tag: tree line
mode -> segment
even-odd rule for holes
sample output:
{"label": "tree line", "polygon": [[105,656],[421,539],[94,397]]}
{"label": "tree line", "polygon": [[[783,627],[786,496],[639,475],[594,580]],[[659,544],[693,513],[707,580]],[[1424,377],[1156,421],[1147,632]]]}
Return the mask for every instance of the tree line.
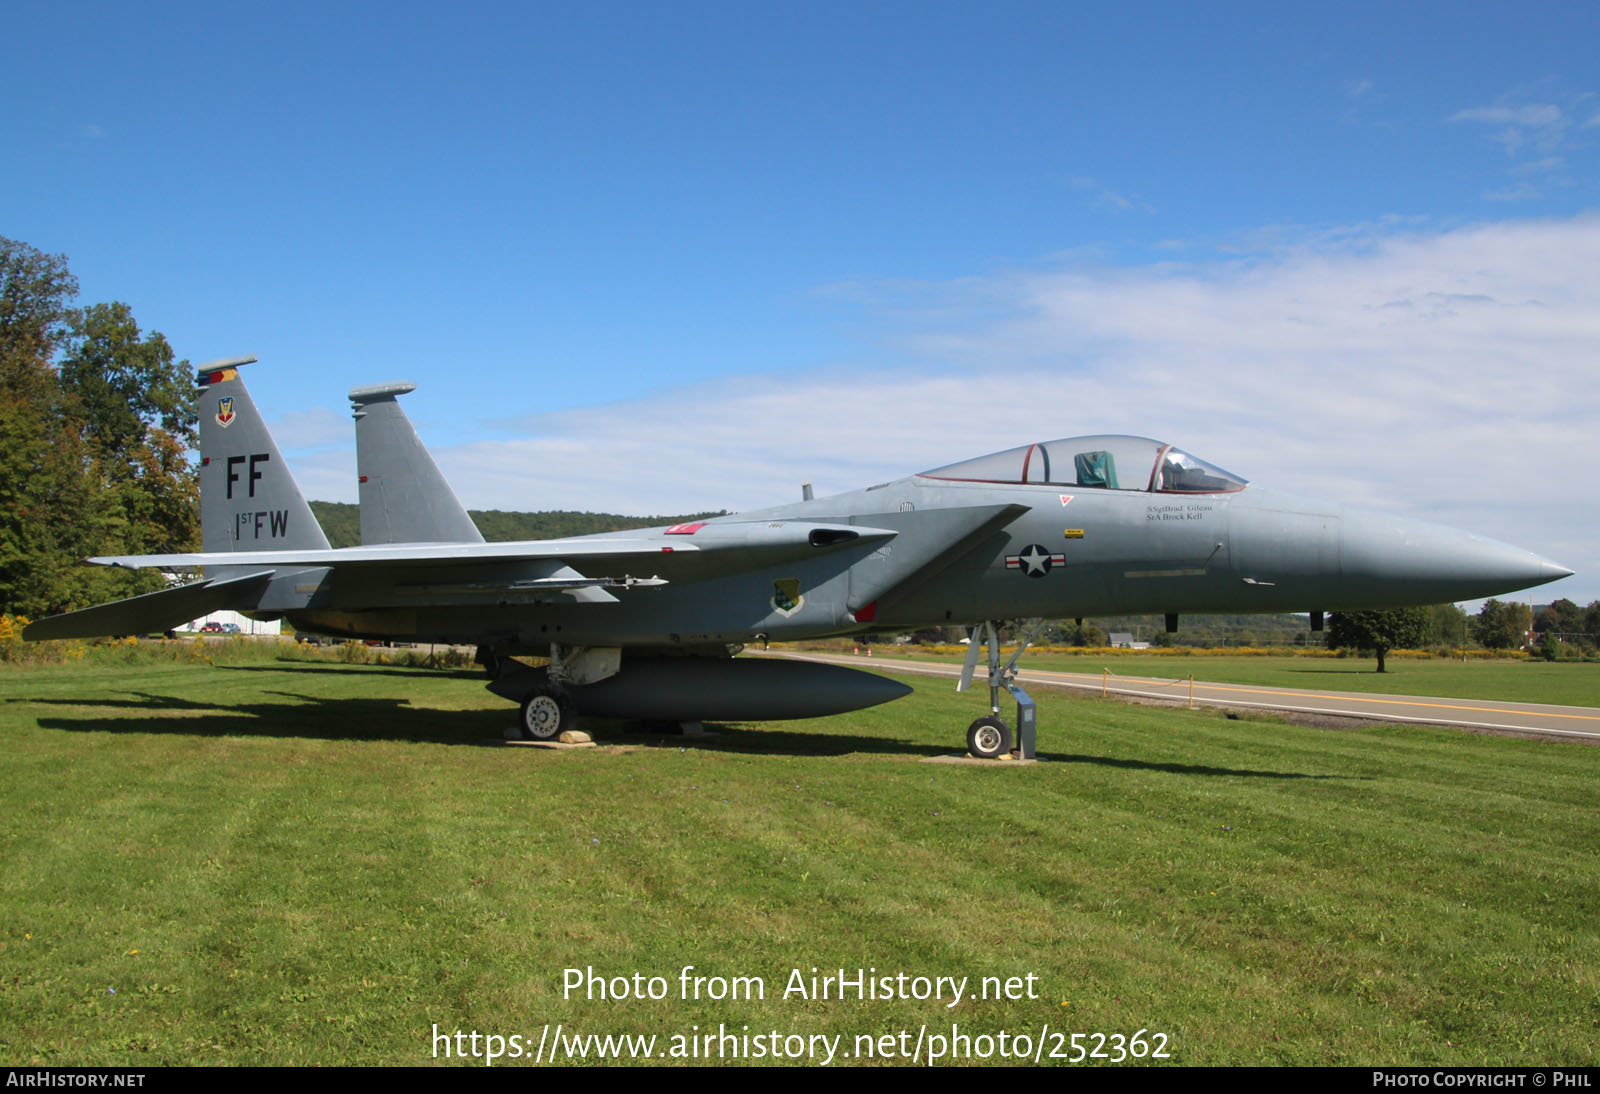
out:
{"label": "tree line", "polygon": [[[615,531],[670,525],[725,515],[726,511],[679,515],[635,517],[618,514],[555,510],[532,512],[492,510],[469,510],[469,516],[487,542],[513,542],[570,537]],[[354,504],[310,500],[309,505],[333,548],[356,546],[360,543],[359,507]]]}
{"label": "tree line", "polygon": [[[1530,647],[1548,659],[1591,657],[1600,649],[1600,600],[1582,608],[1566,598],[1539,607],[1490,599],[1472,616],[1452,603],[1412,608],[1329,613],[1324,637],[1309,631],[1308,617],[1289,613],[1262,615],[1186,615],[1178,633],[1166,633],[1162,615],[1144,615],[1044,622],[1035,640],[1047,644],[1096,647],[1109,644],[1109,635],[1123,631],[1155,647],[1224,648],[1243,646],[1321,646],[1376,654],[1379,672],[1386,671],[1386,657],[1393,650],[1456,650],[1467,648],[1510,651]],[[965,637],[965,627],[945,626],[918,630],[907,637],[916,643],[954,643]],[[1002,641],[1014,641],[1031,621],[1001,628]]]}
{"label": "tree line", "polygon": [[1332,613],[1328,620],[1327,646],[1376,653],[1378,672],[1384,672],[1387,652],[1394,649],[1420,649],[1435,646],[1464,647],[1470,643],[1488,650],[1517,650],[1537,644],[1538,652],[1548,659],[1591,655],[1600,645],[1600,600],[1580,609],[1572,600],[1560,599],[1535,610],[1527,604],[1490,599],[1471,618],[1453,605],[1437,605],[1432,607]]}
{"label": "tree line", "polygon": [[90,555],[170,552],[197,549],[199,538],[198,475],[189,453],[197,444],[196,388],[187,361],[178,361],[162,333],[141,331],[127,303],[78,304],[78,285],[63,255],[48,255],[22,242],[0,237],[0,612],[33,618],[162,587],[165,579],[153,572],[134,577],[80,564]]}

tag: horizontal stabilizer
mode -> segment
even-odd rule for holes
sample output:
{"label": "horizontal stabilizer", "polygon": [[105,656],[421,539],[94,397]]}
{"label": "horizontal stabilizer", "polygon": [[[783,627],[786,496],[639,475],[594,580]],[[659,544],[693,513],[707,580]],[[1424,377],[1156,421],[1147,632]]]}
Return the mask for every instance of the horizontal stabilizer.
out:
{"label": "horizontal stabilizer", "polygon": [[206,580],[116,601],[39,620],[27,625],[23,637],[30,641],[137,634],[166,631],[215,611],[251,607],[274,573],[269,570],[223,580]]}

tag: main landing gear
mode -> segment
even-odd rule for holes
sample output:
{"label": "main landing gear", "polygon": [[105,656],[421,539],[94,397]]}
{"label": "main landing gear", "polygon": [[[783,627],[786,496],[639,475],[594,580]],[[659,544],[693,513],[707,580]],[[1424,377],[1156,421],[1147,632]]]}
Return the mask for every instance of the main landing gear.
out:
{"label": "main landing gear", "polygon": [[521,704],[519,726],[523,739],[545,741],[555,739],[563,732],[576,726],[577,716],[575,705],[559,688],[546,687],[528,696]]}
{"label": "main landing gear", "polygon": [[[970,630],[968,652],[957,690],[965,692],[971,685],[981,647],[987,646],[988,675],[991,713],[976,720],[967,729],[967,747],[972,756],[983,759],[996,759],[1010,752],[1021,759],[1035,759],[1036,704],[1021,687],[1015,683],[1018,662],[1044,624],[1036,624],[1022,639],[1017,650],[1002,668],[996,622],[987,622]],[[1003,687],[1017,703],[1017,740],[1014,750],[1011,729],[1000,716],[1000,692]]]}
{"label": "main landing gear", "polygon": [[551,644],[548,665],[538,668],[531,668],[487,647],[480,647],[477,658],[491,674],[490,691],[519,703],[520,717],[517,725],[505,735],[514,739],[549,741],[578,726],[578,712],[574,690],[616,674],[620,667],[620,650],[615,648],[575,647]]}

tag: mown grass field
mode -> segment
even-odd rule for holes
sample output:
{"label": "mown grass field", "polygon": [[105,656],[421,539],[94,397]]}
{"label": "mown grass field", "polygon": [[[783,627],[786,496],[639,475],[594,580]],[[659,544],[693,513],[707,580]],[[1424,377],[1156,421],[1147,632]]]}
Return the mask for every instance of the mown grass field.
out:
{"label": "mown grass field", "polygon": [[[1600,663],[1529,660],[1461,660],[1392,656],[1388,660],[1385,673],[1377,674],[1373,658],[1211,655],[1202,654],[1154,655],[1115,651],[1092,651],[1076,655],[1029,651],[1022,662],[1024,677],[1029,669],[1098,674],[1104,669],[1115,675],[1187,679],[1192,672],[1197,680],[1319,690],[1431,695],[1600,707]],[[878,656],[961,664],[962,655],[919,653],[915,647],[879,647],[875,649]]]}
{"label": "mown grass field", "polygon": [[[723,727],[707,741],[600,734],[613,746],[560,752],[487,745],[512,718],[474,674],[293,662],[105,665],[89,663],[0,670],[0,1057],[10,1064],[432,1063],[432,1027],[537,1038],[546,1022],[585,1033],[686,1033],[696,1026],[845,1036],[931,1029],[983,1033],[1164,1032],[1175,1063],[1595,1064],[1600,1038],[1600,842],[1593,788],[1600,749],[1411,727],[1332,731],[1044,693],[1038,766],[948,766],[917,761],[953,751],[978,702],[942,681],[907,678],[917,694],[885,707],[817,722]],[[1038,978],[1039,998],[1013,1001],[819,1001],[782,997],[792,968]],[[606,975],[662,975],[672,988],[664,1002],[563,999],[562,970],[588,966]],[[763,977],[763,1001],[680,1000],[678,972],[688,964],[701,975]]]}

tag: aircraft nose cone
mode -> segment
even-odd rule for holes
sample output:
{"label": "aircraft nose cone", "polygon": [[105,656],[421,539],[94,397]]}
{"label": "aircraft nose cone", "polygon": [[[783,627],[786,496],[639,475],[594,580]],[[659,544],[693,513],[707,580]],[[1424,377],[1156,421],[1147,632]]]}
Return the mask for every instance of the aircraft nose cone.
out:
{"label": "aircraft nose cone", "polygon": [[1539,583],[1544,583],[1573,575],[1575,571],[1547,560],[1543,560],[1542,570],[1546,575]]}
{"label": "aircraft nose cone", "polygon": [[1385,599],[1401,594],[1407,602],[1448,602],[1481,598],[1541,585],[1570,575],[1572,571],[1529,551],[1490,538],[1446,526],[1379,514],[1345,511],[1341,560],[1344,579],[1390,594]]}

